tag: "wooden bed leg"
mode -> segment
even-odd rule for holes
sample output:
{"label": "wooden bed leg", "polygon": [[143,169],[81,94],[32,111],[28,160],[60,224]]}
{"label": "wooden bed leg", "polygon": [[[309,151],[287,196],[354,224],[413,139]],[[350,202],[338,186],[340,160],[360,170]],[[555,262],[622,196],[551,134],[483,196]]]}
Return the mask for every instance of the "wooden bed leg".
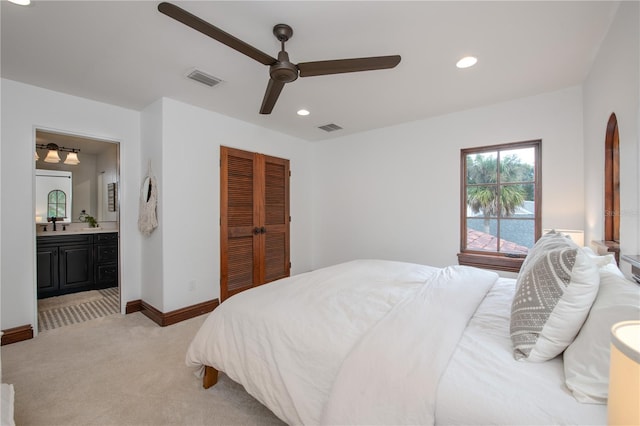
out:
{"label": "wooden bed leg", "polygon": [[209,366],[205,366],[205,370],[203,380],[203,386],[206,390],[207,389],[213,386],[217,383],[218,377],[218,372],[219,371],[214,368]]}

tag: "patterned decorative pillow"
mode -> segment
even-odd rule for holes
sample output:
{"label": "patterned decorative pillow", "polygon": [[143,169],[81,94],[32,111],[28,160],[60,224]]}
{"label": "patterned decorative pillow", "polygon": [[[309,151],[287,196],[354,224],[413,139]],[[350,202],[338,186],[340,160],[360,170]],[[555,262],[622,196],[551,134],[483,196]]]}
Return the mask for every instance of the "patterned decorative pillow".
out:
{"label": "patterned decorative pillow", "polygon": [[564,248],[578,248],[571,238],[555,231],[556,230],[552,230],[542,236],[529,251],[521,267],[520,272],[523,272],[540,257],[545,255],[549,250]]}
{"label": "patterned decorative pillow", "polygon": [[553,358],[565,350],[578,333],[598,292],[599,274],[596,264],[582,248],[559,248],[540,254],[517,277],[517,289],[512,304],[510,331],[515,359],[542,362]]}

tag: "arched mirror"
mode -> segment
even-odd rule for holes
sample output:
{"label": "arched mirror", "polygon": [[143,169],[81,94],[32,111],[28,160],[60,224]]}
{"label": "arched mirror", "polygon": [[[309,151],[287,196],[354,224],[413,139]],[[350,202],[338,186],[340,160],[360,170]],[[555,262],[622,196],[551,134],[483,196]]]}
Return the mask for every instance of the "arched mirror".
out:
{"label": "arched mirror", "polygon": [[66,193],[62,190],[56,189],[57,190],[50,191],[48,195],[47,218],[58,218],[62,219],[67,217],[66,201],[67,197]]}

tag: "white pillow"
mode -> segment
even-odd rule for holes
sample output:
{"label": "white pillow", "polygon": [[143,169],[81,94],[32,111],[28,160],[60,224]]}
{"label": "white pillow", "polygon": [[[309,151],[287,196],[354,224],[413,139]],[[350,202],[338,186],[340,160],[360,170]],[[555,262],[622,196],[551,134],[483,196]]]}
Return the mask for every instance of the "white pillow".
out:
{"label": "white pillow", "polygon": [[590,247],[585,246],[583,249],[588,256],[593,260],[599,268],[603,267],[607,265],[611,264],[613,268],[609,271],[616,273],[622,277],[624,277],[623,273],[617,268],[617,263],[613,254],[599,255],[594,252]]}
{"label": "white pillow", "polygon": [[537,256],[517,278],[517,288],[512,305],[510,329],[514,359],[538,362],[546,361],[562,353],[578,333],[587,316],[598,291],[599,273],[595,263],[582,248],[566,248],[552,250]]}
{"label": "white pillow", "polygon": [[567,387],[571,390],[574,396],[579,402],[588,403],[606,404],[608,396],[610,346],[611,338],[611,328],[615,323],[626,320],[640,319],[640,286],[624,278],[620,270],[615,265],[607,265],[600,269],[600,286],[598,294],[587,319],[575,340],[564,353],[564,368]]}

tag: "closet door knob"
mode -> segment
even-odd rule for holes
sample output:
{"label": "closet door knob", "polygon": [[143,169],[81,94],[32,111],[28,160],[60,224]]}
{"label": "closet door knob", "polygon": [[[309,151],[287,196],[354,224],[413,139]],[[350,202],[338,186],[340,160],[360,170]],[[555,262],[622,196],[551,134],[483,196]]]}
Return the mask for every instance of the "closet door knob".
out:
{"label": "closet door knob", "polygon": [[253,229],[253,233],[256,235],[260,234],[260,228],[256,227]]}
{"label": "closet door knob", "polygon": [[266,233],[266,229],[265,227],[261,227],[260,229],[260,233],[264,234]]}

